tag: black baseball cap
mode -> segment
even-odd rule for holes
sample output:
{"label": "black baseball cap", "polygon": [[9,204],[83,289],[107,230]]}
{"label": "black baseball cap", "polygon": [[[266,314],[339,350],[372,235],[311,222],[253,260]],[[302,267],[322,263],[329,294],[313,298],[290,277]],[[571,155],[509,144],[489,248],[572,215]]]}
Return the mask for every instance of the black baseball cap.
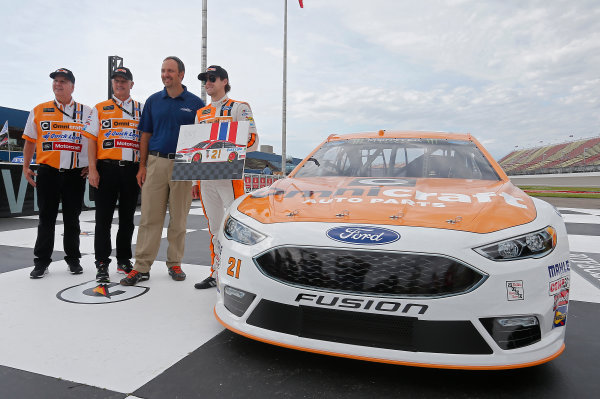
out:
{"label": "black baseball cap", "polygon": [[117,77],[115,76],[119,76],[123,77],[128,80],[132,81],[133,77],[131,72],[128,68],[124,67],[119,67],[114,70],[111,75],[111,79]]}
{"label": "black baseball cap", "polygon": [[223,68],[217,65],[212,65],[207,68],[206,72],[203,72],[198,75],[198,79],[202,81],[206,81],[208,75],[214,75],[222,79],[228,79],[228,75],[227,71]]}
{"label": "black baseball cap", "polygon": [[49,74],[50,78],[54,79],[57,76],[64,76],[74,84],[75,82],[75,78],[73,74],[69,69],[64,68],[60,68],[55,71]]}

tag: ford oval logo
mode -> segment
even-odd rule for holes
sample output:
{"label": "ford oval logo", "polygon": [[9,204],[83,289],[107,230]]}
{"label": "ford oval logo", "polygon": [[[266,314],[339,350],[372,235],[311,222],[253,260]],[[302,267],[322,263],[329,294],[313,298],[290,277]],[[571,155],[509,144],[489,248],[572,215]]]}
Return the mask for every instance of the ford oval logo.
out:
{"label": "ford oval logo", "polygon": [[358,245],[379,245],[392,243],[400,239],[400,234],[392,230],[383,228],[362,226],[346,226],[342,227],[337,227],[329,229],[326,233],[328,237],[336,241]]}

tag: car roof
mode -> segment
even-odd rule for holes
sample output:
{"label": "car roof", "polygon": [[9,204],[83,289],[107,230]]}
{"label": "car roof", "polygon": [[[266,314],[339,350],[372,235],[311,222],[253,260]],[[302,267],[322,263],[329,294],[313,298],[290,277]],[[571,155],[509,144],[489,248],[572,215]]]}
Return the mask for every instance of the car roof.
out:
{"label": "car roof", "polygon": [[376,132],[366,132],[347,134],[333,134],[328,137],[326,141],[332,141],[353,139],[360,138],[415,138],[438,139],[458,140],[469,141],[475,141],[471,134],[465,133],[432,132],[428,131],[395,131],[381,130]]}

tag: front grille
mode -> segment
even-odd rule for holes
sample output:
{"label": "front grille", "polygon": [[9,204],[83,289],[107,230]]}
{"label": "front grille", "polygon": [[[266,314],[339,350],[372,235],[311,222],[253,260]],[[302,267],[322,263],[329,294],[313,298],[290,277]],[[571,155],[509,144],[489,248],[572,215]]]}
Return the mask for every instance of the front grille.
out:
{"label": "front grille", "polygon": [[485,280],[487,276],[454,259],[438,255],[424,254],[309,247],[276,247],[255,258],[256,264],[266,276],[287,284],[301,287],[356,294],[374,294],[388,296],[397,296],[430,297],[455,295],[469,291]]}
{"label": "front grille", "polygon": [[371,347],[416,352],[459,354],[491,354],[492,350],[470,321],[436,321],[420,320],[415,317],[398,316],[346,311],[306,306],[294,306],[262,299],[247,319],[248,324],[264,329],[311,339]]}

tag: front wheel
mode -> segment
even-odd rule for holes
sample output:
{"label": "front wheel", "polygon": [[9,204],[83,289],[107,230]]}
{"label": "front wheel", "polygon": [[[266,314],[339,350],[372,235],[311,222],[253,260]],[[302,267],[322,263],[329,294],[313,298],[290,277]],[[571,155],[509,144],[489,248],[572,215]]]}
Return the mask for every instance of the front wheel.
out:
{"label": "front wheel", "polygon": [[200,153],[196,153],[196,155],[195,153],[192,159],[193,162],[200,162],[201,160],[201,155]]}

